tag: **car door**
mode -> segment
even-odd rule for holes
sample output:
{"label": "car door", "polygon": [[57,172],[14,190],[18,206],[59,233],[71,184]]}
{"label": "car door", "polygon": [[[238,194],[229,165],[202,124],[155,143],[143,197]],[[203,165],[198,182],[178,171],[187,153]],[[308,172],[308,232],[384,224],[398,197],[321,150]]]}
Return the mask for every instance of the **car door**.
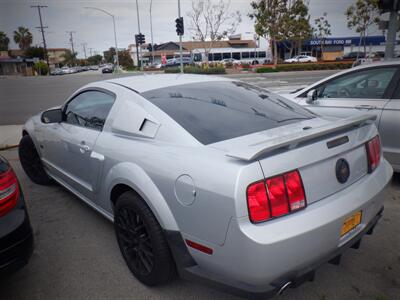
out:
{"label": "car door", "polygon": [[394,89],[394,93],[390,101],[386,105],[383,110],[381,120],[379,126],[379,131],[381,136],[381,140],[385,157],[392,165],[396,172],[400,172],[400,71],[399,71],[396,79]]}
{"label": "car door", "polygon": [[103,90],[85,90],[74,97],[63,107],[63,122],[51,125],[53,143],[47,146],[46,157],[52,165],[53,169],[53,174],[70,187],[84,196],[92,200],[96,191],[98,174],[101,164],[97,156],[93,155],[92,151],[98,137],[101,132],[107,116],[115,100],[115,96],[110,92]]}
{"label": "car door", "polygon": [[310,103],[307,103],[307,94],[311,89],[307,90],[298,97],[298,103],[303,105],[321,115],[340,117],[348,117],[356,113],[371,114],[377,116],[376,123],[378,127],[383,109],[389,100],[390,87],[393,85],[397,68],[393,66],[383,67],[384,66],[358,70],[339,76],[312,88],[316,90],[316,99]]}

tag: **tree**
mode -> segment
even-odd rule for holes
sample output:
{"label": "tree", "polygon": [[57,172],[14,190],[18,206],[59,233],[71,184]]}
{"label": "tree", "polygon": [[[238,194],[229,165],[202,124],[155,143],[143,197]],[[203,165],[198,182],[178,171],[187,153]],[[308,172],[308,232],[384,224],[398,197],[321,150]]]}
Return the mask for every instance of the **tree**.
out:
{"label": "tree", "polygon": [[119,51],[118,54],[119,64],[124,67],[129,68],[130,68],[134,66],[132,58],[128,50],[122,50],[124,51]]}
{"label": "tree", "polygon": [[326,38],[331,35],[331,26],[328,21],[327,18],[327,14],[325,11],[322,16],[314,20],[315,26],[313,29],[314,35],[314,36],[318,39],[321,51],[321,55],[323,55],[324,50],[324,46]]}
{"label": "tree", "polygon": [[87,58],[87,60],[90,66],[91,65],[99,65],[101,62],[103,58],[101,55],[97,54],[98,55],[94,55]]}
{"label": "tree", "polygon": [[286,26],[287,14],[287,0],[259,0],[251,2],[251,6],[253,10],[253,12],[249,14],[250,18],[255,20],[255,30],[258,35],[270,40],[270,44],[273,51],[272,51],[274,66],[276,66],[278,61],[278,54],[277,50],[278,42],[284,40],[286,36],[285,30]]}
{"label": "tree", "polygon": [[8,49],[9,44],[10,40],[4,32],[0,31],[0,51],[7,51]]}
{"label": "tree", "polygon": [[40,75],[47,75],[49,71],[49,69],[47,65],[44,61],[40,60],[41,61],[36,62],[34,66],[35,71]]}
{"label": "tree", "polygon": [[109,50],[103,52],[104,58],[107,63],[114,63],[114,58],[116,54],[115,48],[114,47],[110,47]]}
{"label": "tree", "polygon": [[212,47],[214,42],[224,39],[229,35],[235,33],[237,27],[241,21],[241,15],[239,11],[231,13],[229,11],[230,1],[221,0],[214,4],[211,0],[192,0],[192,11],[186,14],[190,18],[189,30],[192,34],[194,40],[203,42],[203,48],[207,63],[208,61],[208,55]]}
{"label": "tree", "polygon": [[380,21],[379,17],[380,13],[378,6],[379,0],[358,0],[354,5],[350,5],[346,11],[345,14],[347,18],[347,27],[350,29],[355,29],[356,32],[360,34],[360,39],[363,41],[364,53],[366,56],[366,38],[368,29],[371,25],[376,24]]}
{"label": "tree", "polygon": [[76,62],[77,52],[72,53],[72,51],[68,49],[60,56],[63,58],[63,64],[70,65],[74,65]]}
{"label": "tree", "polygon": [[30,47],[25,50],[25,56],[29,58],[38,58],[42,60],[46,59],[45,58],[45,54],[44,49],[43,47]]}
{"label": "tree", "polygon": [[33,38],[31,33],[30,33],[28,28],[20,26],[17,31],[14,31],[14,42],[18,44],[20,49],[22,50],[26,50],[32,44],[32,40]]}
{"label": "tree", "polygon": [[293,54],[294,46],[298,47],[300,53],[302,43],[305,39],[310,38],[312,34],[312,28],[310,24],[310,17],[308,7],[306,3],[302,0],[291,0],[293,1],[288,1],[287,12],[284,16],[284,22],[286,25],[284,29],[284,34],[287,40],[291,41],[290,56]]}

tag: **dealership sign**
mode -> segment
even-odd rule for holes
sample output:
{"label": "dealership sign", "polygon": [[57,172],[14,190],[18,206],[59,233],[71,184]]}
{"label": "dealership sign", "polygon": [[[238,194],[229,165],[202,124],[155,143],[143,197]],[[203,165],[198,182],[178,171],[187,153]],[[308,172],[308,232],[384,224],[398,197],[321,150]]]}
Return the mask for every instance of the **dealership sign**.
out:
{"label": "dealership sign", "polygon": [[[347,38],[333,38],[317,39],[313,39],[309,40],[304,44],[311,46],[318,46],[322,44],[322,45],[331,46],[335,46],[341,45],[346,46],[355,45],[359,45],[363,44],[363,40],[359,37],[349,37]],[[369,45],[381,45],[385,43],[385,37],[383,36],[369,36],[365,38],[366,40],[366,44]]]}

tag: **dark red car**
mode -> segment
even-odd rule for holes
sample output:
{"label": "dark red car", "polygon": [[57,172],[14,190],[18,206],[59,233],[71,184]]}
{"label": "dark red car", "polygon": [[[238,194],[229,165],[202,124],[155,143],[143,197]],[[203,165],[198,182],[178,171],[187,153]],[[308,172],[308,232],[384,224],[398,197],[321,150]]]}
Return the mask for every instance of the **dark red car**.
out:
{"label": "dark red car", "polygon": [[33,251],[33,235],[28,214],[26,208],[24,197],[18,180],[13,170],[8,162],[0,155],[0,277],[7,275],[25,265],[28,261]]}

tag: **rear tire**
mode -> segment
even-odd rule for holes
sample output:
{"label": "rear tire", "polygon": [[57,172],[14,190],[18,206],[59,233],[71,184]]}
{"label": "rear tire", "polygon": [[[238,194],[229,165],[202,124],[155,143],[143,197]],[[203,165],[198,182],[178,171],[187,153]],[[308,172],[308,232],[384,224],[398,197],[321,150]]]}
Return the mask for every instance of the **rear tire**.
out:
{"label": "rear tire", "polygon": [[169,248],[161,227],[153,214],[142,198],[132,191],[129,191],[122,194],[117,200],[114,212],[114,226],[118,242],[122,255],[130,270],[137,279],[144,284],[150,286],[156,286],[164,284],[175,278],[176,270],[174,262]]}
{"label": "rear tire", "polygon": [[33,142],[29,134],[22,137],[20,142],[18,151],[21,164],[25,172],[30,179],[35,183],[41,185],[48,185],[52,184],[52,181],[45,171],[40,158]]}

